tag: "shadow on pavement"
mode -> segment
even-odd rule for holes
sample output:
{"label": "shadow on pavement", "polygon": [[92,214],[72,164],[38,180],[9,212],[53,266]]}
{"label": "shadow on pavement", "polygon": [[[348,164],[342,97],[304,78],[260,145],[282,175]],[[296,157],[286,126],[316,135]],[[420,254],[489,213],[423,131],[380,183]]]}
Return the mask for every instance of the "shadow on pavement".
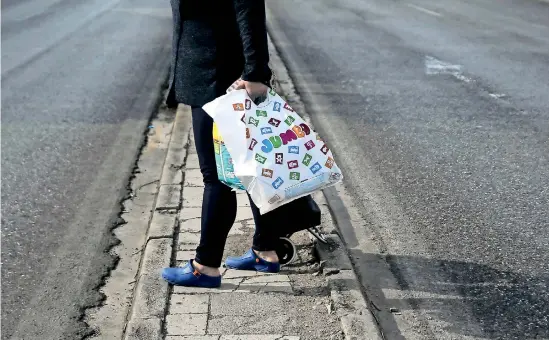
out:
{"label": "shadow on pavement", "polygon": [[[365,265],[386,262],[391,271],[374,269],[368,274],[369,269],[365,267],[366,275],[362,274],[362,281],[367,287],[368,297],[377,308],[383,323],[390,329],[386,339],[403,338],[399,331],[394,329],[396,322],[388,308],[396,307],[405,315],[407,309],[420,310],[426,318],[437,322],[443,331],[454,335],[502,339],[549,338],[549,278],[545,276],[539,277],[526,276],[515,272],[497,270],[489,266],[469,262],[441,260],[410,256],[386,256],[366,253],[356,250],[350,250],[355,263]],[[423,326],[427,325],[424,319]]]}

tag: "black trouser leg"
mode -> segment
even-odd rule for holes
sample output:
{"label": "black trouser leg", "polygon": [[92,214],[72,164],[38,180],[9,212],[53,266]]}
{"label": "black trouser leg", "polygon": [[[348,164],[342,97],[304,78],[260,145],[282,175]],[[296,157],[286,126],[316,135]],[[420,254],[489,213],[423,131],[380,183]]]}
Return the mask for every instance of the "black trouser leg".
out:
{"label": "black trouser leg", "polygon": [[253,215],[256,228],[253,239],[253,249],[257,251],[271,251],[276,249],[276,243],[278,239],[279,235],[277,231],[280,226],[278,224],[276,218],[273,218],[271,212],[261,215],[257,207],[250,198],[250,203]]}
{"label": "black trouser leg", "polygon": [[[214,152],[212,128],[213,128],[213,119],[199,107],[192,108],[193,127],[198,158],[205,185],[203,197],[201,225],[201,239],[196,251],[196,261],[203,265],[211,267],[220,267],[227,236],[235,220],[237,207],[236,194],[227,186],[220,182],[218,178]],[[261,215],[258,209],[250,198],[250,203],[256,227],[253,242],[253,249],[260,251],[274,250],[278,239],[276,222],[269,214]]]}
{"label": "black trouser leg", "polygon": [[201,221],[201,237],[199,246],[197,247],[195,260],[200,264],[211,267],[220,267],[227,236],[235,220],[237,206],[236,193],[218,180],[214,151],[212,128],[213,128],[213,119],[200,107],[193,107],[192,111],[193,127],[197,152],[201,171],[203,176],[204,186]]}

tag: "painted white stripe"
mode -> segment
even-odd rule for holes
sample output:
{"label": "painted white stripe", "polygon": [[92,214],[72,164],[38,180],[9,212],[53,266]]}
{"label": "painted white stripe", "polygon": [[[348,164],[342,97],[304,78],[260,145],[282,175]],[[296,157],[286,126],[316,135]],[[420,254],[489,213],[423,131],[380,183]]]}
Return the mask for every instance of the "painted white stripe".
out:
{"label": "painted white stripe", "polygon": [[457,64],[448,63],[438,59],[431,56],[425,56],[425,70],[428,75],[441,74],[453,74],[462,72],[462,66]]}
{"label": "painted white stripe", "polygon": [[468,77],[467,77],[461,73],[452,73],[452,74],[455,78],[464,82],[468,83],[472,82],[472,79]]}
{"label": "painted white stripe", "polygon": [[169,8],[163,9],[165,8],[116,8],[112,11],[117,11],[130,13],[150,16],[162,18],[172,18],[172,12]]}
{"label": "painted white stripe", "polygon": [[442,14],[439,13],[413,4],[407,4],[407,6],[415,9],[422,12],[433,16],[442,17]]}
{"label": "painted white stripe", "polygon": [[506,95],[501,93],[489,93],[489,97],[490,96],[493,98],[498,99],[506,97]]}
{"label": "painted white stripe", "polygon": [[427,75],[431,75],[446,74],[454,76],[457,79],[464,82],[469,83],[474,80],[464,75],[462,71],[462,66],[457,64],[453,64],[446,62],[440,60],[430,56],[425,56],[425,71]]}

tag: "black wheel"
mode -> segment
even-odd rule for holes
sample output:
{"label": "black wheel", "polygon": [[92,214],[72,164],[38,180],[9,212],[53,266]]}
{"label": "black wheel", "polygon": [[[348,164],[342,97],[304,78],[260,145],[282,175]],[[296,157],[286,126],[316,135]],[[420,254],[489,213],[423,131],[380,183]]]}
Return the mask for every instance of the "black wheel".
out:
{"label": "black wheel", "polygon": [[276,253],[279,258],[279,262],[282,266],[290,263],[295,260],[296,254],[296,249],[293,243],[290,239],[284,237],[280,237],[277,246]]}

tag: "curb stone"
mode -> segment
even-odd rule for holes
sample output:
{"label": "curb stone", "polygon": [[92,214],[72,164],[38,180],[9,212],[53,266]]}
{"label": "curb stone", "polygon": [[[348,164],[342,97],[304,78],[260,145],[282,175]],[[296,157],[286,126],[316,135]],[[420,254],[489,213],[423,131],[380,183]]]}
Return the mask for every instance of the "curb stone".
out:
{"label": "curb stone", "polygon": [[142,318],[164,317],[165,302],[157,297],[160,295],[168,295],[168,285],[159,279],[159,269],[169,266],[172,249],[172,240],[168,238],[163,239],[153,239],[148,242],[145,251],[142,261],[141,272],[138,282],[133,308],[134,314]]}
{"label": "curb stone", "polygon": [[191,126],[190,107],[180,105],[177,109],[166,158],[160,179],[161,183],[147,234],[147,239],[137,279],[137,284],[131,309],[124,336],[124,340],[136,340],[161,339],[163,335],[164,321],[167,309],[170,290],[168,284],[160,278],[159,272],[162,268],[170,265],[172,254],[173,238],[177,221],[178,210],[181,206],[181,193],[182,173],[179,175],[186,159]]}
{"label": "curb stone", "polygon": [[155,105],[150,107],[150,112],[156,111],[156,115],[152,119],[147,127],[143,129],[143,141],[130,178],[126,188],[127,194],[121,201],[119,216],[125,223],[118,226],[112,230],[113,234],[121,242],[111,248],[110,253],[118,255],[118,261],[99,290],[105,296],[99,306],[85,310],[84,320],[94,332],[88,339],[123,339],[127,326],[128,317],[132,307],[140,265],[147,240],[147,232],[150,228],[153,210],[174,124],[175,110],[169,109],[163,105],[157,106],[158,100],[154,99]]}
{"label": "curb stone", "polygon": [[178,209],[180,204],[181,194],[181,185],[177,184],[165,184],[160,186],[160,189],[158,193],[156,205],[155,210],[157,211],[161,210]]}
{"label": "curb stone", "polygon": [[[339,231],[332,226],[337,226],[337,221],[330,223],[323,223],[323,226],[331,226],[331,229],[324,227],[329,243],[325,245],[319,242],[315,242],[315,249],[323,265],[322,269],[326,277],[332,301],[340,321],[346,340],[379,340],[383,339],[376,320],[369,308],[361,289],[360,284],[348,255],[345,250],[345,246],[339,235]],[[290,104],[302,117],[308,124],[313,125],[303,103],[298,95],[292,80],[285,65],[277,51],[278,51],[271,37],[276,34],[270,25],[269,12],[267,8],[268,37],[271,65],[276,78],[275,83],[277,92],[286,98]],[[323,216],[328,216],[332,217],[331,200],[327,201],[328,197],[327,192],[328,188],[313,196],[321,208]],[[334,214],[334,220],[338,220],[338,216]]]}
{"label": "curb stone", "polygon": [[144,340],[153,339],[160,339],[162,335],[161,333],[162,327],[162,320],[158,318],[153,318],[151,319],[132,319],[128,322],[126,330],[126,339]]}
{"label": "curb stone", "polygon": [[176,222],[177,216],[175,212],[170,211],[155,211],[151,220],[149,230],[147,237],[147,241],[154,239],[164,238],[168,238],[172,237],[174,230],[174,226]]}

